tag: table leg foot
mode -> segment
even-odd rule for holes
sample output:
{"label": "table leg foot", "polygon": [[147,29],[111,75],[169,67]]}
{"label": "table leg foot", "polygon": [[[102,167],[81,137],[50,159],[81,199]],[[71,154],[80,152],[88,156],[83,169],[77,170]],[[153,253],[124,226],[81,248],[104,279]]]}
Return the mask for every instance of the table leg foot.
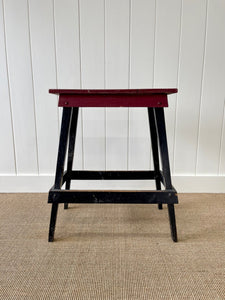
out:
{"label": "table leg foot", "polygon": [[58,203],[53,203],[52,206],[51,216],[49,230],[49,237],[48,241],[51,242],[53,242],[54,238],[54,235],[56,222],[58,207]]}
{"label": "table leg foot", "polygon": [[160,210],[164,209],[163,208],[162,204],[158,204],[158,209]]}
{"label": "table leg foot", "polygon": [[176,222],[175,215],[174,204],[168,204],[168,211],[170,224],[171,232],[171,236],[173,241],[176,242],[178,241],[177,236]]}

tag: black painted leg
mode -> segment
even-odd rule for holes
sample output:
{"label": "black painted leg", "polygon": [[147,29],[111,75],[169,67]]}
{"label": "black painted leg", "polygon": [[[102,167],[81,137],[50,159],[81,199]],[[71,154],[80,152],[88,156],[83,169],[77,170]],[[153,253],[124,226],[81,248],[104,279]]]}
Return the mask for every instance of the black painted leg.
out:
{"label": "black painted leg", "polygon": [[[65,188],[66,190],[70,190],[70,186],[71,180],[67,180],[66,183],[66,187]],[[68,209],[68,203],[64,203],[64,209]]]}
{"label": "black painted leg", "polygon": [[[157,190],[161,190],[161,185],[160,178],[157,178],[156,181],[156,188]],[[161,210],[163,209],[163,204],[159,203],[161,204],[158,204],[158,209]]]}
{"label": "black painted leg", "polygon": [[[148,113],[150,129],[151,141],[152,147],[153,161],[154,165],[154,169],[157,174],[157,176],[155,180],[156,188],[157,190],[161,190],[160,175],[159,170],[159,159],[158,142],[157,137],[156,124],[154,112],[153,108],[148,108]],[[158,204],[158,209],[162,209],[162,204]]]}
{"label": "black painted leg", "polygon": [[56,223],[57,215],[58,207],[58,203],[53,203],[52,205],[51,216],[50,220],[49,233],[49,237],[48,241],[50,242],[53,242],[54,238],[55,227]]}
{"label": "black painted leg", "polygon": [[[70,128],[69,141],[68,154],[67,171],[72,171],[72,169],[74,154],[75,145],[77,126],[79,107],[74,107],[72,110],[72,116]],[[68,179],[66,182],[66,190],[70,190],[71,180],[72,179]],[[64,203],[64,209],[68,209],[68,203]]]}
{"label": "black painted leg", "polygon": [[[161,190],[161,184],[160,179],[158,176],[156,179],[156,188],[157,190]],[[158,209],[162,210],[163,208],[163,204],[159,203],[161,204],[158,204]]]}
{"label": "black painted leg", "polygon": [[[168,189],[172,189],[171,177],[169,161],[168,150],[165,122],[164,112],[163,108],[154,108],[155,113],[155,117],[157,126],[157,130],[159,142],[161,158],[162,166],[162,170],[164,178],[165,184],[165,188]],[[177,235],[176,224],[174,206],[173,204],[168,204],[168,211],[170,223],[171,233],[172,238],[175,243],[177,240]]]}
{"label": "black painted leg", "polygon": [[168,152],[167,140],[166,133],[165,120],[163,108],[154,108],[155,112],[155,116],[156,120],[158,137],[159,143],[160,153],[161,155],[162,169],[165,182],[165,185],[166,189],[171,189],[172,187],[170,171],[169,159]]}
{"label": "black painted leg", "polygon": [[175,242],[177,242],[177,235],[176,222],[175,215],[174,204],[168,204],[168,213],[170,222],[171,234],[172,240]]}
{"label": "black painted leg", "polygon": [[[71,113],[72,109],[70,107],[68,108],[63,108],[63,112],[62,119],[60,136],[59,143],[58,154],[56,171],[54,188],[57,189],[61,189],[63,178],[64,167],[65,161],[66,151],[69,133],[71,117]],[[55,227],[56,223],[58,207],[58,203],[56,202],[52,204],[52,208],[51,215],[49,231],[49,242],[53,242],[54,238]]]}

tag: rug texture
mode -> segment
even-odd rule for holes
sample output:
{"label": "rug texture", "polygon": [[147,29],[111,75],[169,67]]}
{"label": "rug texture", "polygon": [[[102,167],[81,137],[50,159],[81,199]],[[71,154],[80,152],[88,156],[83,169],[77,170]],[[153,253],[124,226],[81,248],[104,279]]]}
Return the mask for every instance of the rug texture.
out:
{"label": "rug texture", "polygon": [[0,299],[69,299],[100,300],[177,299],[225,299],[225,195],[217,194],[179,194],[179,204],[175,206],[177,220],[178,238],[178,243],[172,242],[166,205],[162,211],[157,209],[157,205],[99,204],[70,204],[68,210],[64,210],[61,204],[59,208],[54,243],[48,243],[48,231],[51,205],[47,203],[47,194],[0,194]]}

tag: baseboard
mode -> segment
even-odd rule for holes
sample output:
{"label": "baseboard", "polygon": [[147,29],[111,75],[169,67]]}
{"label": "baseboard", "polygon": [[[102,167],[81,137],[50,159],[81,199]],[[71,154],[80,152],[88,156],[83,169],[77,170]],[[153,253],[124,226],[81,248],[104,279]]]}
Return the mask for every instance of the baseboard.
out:
{"label": "baseboard", "polygon": [[[53,184],[54,180],[54,175],[21,175],[17,176],[11,175],[0,175],[0,193],[31,192],[47,192]],[[173,176],[172,178],[173,184],[177,191],[181,193],[225,193],[225,176]],[[153,182],[145,181],[132,181],[132,186],[129,181],[110,181],[106,182],[98,181],[73,181],[73,186],[83,189],[87,188],[94,189],[106,189],[108,188],[113,189],[117,188],[126,189],[154,189]]]}

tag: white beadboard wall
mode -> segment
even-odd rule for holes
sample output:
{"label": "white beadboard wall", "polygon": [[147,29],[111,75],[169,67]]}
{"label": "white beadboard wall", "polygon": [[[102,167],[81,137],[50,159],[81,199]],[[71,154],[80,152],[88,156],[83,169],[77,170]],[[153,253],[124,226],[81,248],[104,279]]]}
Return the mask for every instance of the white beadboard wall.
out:
{"label": "white beadboard wall", "polygon": [[[165,110],[166,117],[170,159],[174,186],[181,192],[225,192],[225,123],[224,119],[225,107],[225,0],[219,0],[60,0],[0,0],[0,142],[0,192],[46,192],[53,183],[60,125],[61,110],[57,108],[57,96],[47,94],[49,88],[82,88],[86,89],[123,88],[178,88],[178,94],[169,97],[169,108]],[[150,138],[147,117],[147,110],[143,108],[84,108],[80,110],[74,166],[75,169],[115,169],[128,170],[149,169],[152,165]],[[149,183],[140,183],[140,186],[147,187]],[[104,182],[95,185],[104,187]]]}

